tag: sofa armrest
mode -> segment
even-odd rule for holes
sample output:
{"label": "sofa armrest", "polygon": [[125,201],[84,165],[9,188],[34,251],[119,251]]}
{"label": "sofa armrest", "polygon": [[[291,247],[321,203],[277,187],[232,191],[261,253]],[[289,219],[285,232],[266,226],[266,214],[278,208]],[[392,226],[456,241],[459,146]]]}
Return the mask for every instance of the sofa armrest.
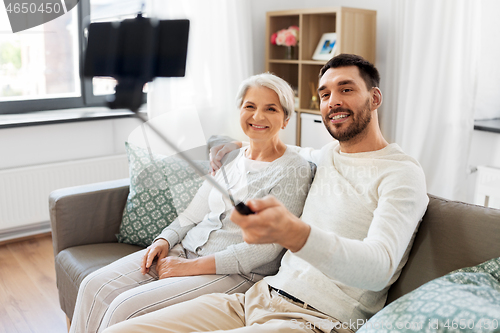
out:
{"label": "sofa armrest", "polygon": [[119,230],[123,211],[129,191],[129,178],[117,180],[54,190],[49,196],[49,207],[54,251],[54,255],[67,248],[80,245],[109,242],[118,242],[115,235]]}

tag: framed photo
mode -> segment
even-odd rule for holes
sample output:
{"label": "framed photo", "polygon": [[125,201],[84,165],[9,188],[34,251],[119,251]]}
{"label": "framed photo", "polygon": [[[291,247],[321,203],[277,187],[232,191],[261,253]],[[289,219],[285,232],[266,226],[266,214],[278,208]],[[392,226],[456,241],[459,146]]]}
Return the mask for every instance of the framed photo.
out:
{"label": "framed photo", "polygon": [[317,46],[312,58],[314,60],[329,60],[334,56],[336,49],[337,40],[336,33],[324,33],[321,38]]}

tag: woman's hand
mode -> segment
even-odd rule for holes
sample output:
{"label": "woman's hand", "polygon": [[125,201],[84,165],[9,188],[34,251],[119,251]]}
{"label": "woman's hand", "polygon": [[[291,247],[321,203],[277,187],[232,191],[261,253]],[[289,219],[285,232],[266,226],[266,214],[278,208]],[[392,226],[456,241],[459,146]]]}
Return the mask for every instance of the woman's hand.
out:
{"label": "woman's hand", "polygon": [[190,276],[199,275],[214,274],[216,273],[215,262],[215,257],[212,255],[193,259],[187,259],[179,257],[166,257],[160,260],[158,260],[156,268],[160,280],[161,279],[171,277]]}
{"label": "woman's hand", "polygon": [[163,258],[167,257],[170,247],[169,243],[165,239],[161,239],[156,240],[153,244],[148,247],[146,252],[142,259],[141,264],[141,272],[143,275],[148,273],[153,261],[157,257],[159,262]]}
{"label": "woman's hand", "polygon": [[224,156],[228,153],[234,150],[238,149],[242,147],[242,143],[237,141],[233,141],[215,146],[210,149],[210,164],[212,176],[214,176],[217,170],[219,170],[222,165],[221,161]]}

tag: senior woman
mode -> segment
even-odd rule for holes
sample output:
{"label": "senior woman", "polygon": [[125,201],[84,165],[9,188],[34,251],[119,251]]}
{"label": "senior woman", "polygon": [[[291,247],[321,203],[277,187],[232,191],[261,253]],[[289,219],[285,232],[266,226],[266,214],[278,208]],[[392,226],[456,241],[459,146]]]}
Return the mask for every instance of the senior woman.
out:
{"label": "senior woman", "polygon": [[[167,306],[213,292],[225,293],[244,292],[266,275],[276,274],[284,248],[276,244],[251,245],[244,242],[239,227],[230,220],[231,203],[209,183],[205,181],[187,208],[167,227],[160,234],[148,248],[130,255],[92,273],[84,279],[80,287],[70,332],[98,332],[115,323],[163,308]],[[219,169],[214,178],[225,187],[229,187],[234,198],[242,201],[274,194],[293,214],[300,216],[312,178],[310,164],[297,154],[288,149],[279,137],[280,130],[285,128],[294,109],[294,95],[290,86],[283,80],[273,74],[265,73],[248,78],[241,84],[237,97],[237,105],[240,110],[240,124],[244,132],[249,138],[249,145],[228,155],[230,161],[224,167],[228,183]]]}

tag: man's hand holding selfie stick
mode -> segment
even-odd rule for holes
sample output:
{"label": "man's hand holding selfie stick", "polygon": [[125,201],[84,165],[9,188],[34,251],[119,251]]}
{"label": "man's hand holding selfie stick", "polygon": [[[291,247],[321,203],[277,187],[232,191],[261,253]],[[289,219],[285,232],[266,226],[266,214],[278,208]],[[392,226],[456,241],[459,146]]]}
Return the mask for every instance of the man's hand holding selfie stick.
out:
{"label": "man's hand holding selfie stick", "polygon": [[294,252],[299,251],[305,244],[309,236],[310,230],[310,226],[288,211],[282,203],[273,196],[267,196],[261,199],[251,199],[246,204],[256,214],[246,215],[241,215],[234,208],[231,214],[230,219],[242,229],[243,237],[244,241],[250,244],[261,244],[276,243]]}

